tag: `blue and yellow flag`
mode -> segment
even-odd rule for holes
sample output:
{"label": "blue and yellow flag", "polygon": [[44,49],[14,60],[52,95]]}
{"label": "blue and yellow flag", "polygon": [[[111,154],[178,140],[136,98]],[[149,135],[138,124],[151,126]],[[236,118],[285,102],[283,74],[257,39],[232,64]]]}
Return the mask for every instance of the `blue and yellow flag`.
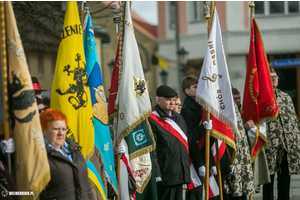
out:
{"label": "blue and yellow flag", "polygon": [[94,137],[93,118],[90,94],[89,88],[87,84],[88,80],[87,79],[85,66],[86,66],[83,44],[83,30],[80,21],[77,6],[77,2],[73,1],[70,1],[67,7],[58,55],[52,89],[51,98],[51,108],[55,108],[66,114],[68,121],[68,127],[67,136],[79,144],[81,152],[87,161],[93,155],[94,147]]}
{"label": "blue and yellow flag", "polygon": [[106,104],[106,98],[104,93],[104,89],[102,81],[101,69],[100,68],[98,56],[96,43],[94,35],[92,22],[91,17],[89,11],[87,13],[84,25],[84,48],[86,59],[86,68],[88,80],[88,84],[90,88],[91,97],[93,113],[94,119],[93,117],[95,136],[94,134],[95,139],[94,143],[96,148],[100,151],[104,162],[107,181],[111,184],[117,194],[117,182],[115,174],[115,167],[111,136],[108,121],[108,114]]}

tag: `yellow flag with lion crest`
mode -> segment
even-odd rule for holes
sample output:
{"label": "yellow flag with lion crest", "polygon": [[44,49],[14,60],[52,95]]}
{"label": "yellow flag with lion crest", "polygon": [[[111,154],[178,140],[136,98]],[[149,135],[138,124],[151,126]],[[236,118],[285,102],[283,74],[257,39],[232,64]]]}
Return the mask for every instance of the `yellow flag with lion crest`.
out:
{"label": "yellow flag with lion crest", "polygon": [[87,161],[93,154],[94,144],[94,137],[93,118],[92,107],[89,88],[87,84],[86,68],[86,63],[83,44],[83,30],[80,22],[77,5],[77,1],[69,1],[67,7],[58,55],[52,89],[51,98],[51,108],[56,108],[66,115],[68,120],[68,127],[67,136],[79,144],[81,152]]}

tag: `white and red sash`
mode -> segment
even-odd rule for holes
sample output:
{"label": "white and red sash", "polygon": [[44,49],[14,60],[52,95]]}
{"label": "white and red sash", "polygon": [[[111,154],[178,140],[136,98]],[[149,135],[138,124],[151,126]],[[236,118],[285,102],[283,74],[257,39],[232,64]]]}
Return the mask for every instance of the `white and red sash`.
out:
{"label": "white and red sash", "polygon": [[157,122],[160,126],[166,130],[174,136],[185,146],[188,153],[189,153],[188,140],[186,135],[185,134],[178,125],[178,124],[174,122],[174,121],[169,118],[166,118],[166,120],[163,120],[157,112],[158,111],[153,111],[151,115],[149,117]]}

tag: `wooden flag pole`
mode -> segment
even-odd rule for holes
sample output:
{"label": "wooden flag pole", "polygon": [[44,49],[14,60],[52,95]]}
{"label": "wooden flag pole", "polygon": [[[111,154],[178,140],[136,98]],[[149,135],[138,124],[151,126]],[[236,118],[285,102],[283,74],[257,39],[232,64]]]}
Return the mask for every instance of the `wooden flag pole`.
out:
{"label": "wooden flag pole", "polygon": [[[3,119],[4,119],[3,123],[4,139],[7,140],[10,138],[9,118],[9,114],[8,87],[8,71],[7,62],[6,41],[6,31],[5,18],[5,14],[4,1],[0,1],[1,17],[1,66],[1,75],[2,75],[1,79],[2,85],[3,113]],[[11,154],[7,154],[9,172],[11,173]]]}
{"label": "wooden flag pole", "polygon": [[[205,165],[206,169],[205,176],[205,199],[208,200],[209,198],[209,170],[210,146],[210,130],[206,130],[206,134],[205,149]],[[210,31],[211,29],[212,19],[214,7],[214,1],[211,1],[210,8],[210,15],[208,14],[206,15],[207,25],[208,39],[209,37]],[[210,112],[207,112],[206,110],[206,121],[208,122],[210,119]]]}
{"label": "wooden flag pole", "polygon": [[221,170],[219,156],[218,143],[218,139],[215,139],[216,156],[217,164],[218,181],[219,185],[220,199],[221,200],[223,200],[223,190],[222,185]]}
{"label": "wooden flag pole", "polygon": [[[223,200],[223,192],[222,183],[221,172],[219,156],[218,143],[218,139],[215,139],[216,156],[216,158],[217,164],[216,162],[217,167],[217,171],[219,187],[219,192],[220,200]],[[211,1],[210,10],[210,16],[209,27],[209,31],[211,30],[213,18],[214,10],[215,4],[214,6],[214,1]]]}
{"label": "wooden flag pole", "polygon": [[[250,11],[250,40],[251,38],[251,30],[253,18],[254,8],[255,6],[252,0],[250,4],[249,3]],[[252,195],[250,195],[249,198],[249,200],[252,200]]]}

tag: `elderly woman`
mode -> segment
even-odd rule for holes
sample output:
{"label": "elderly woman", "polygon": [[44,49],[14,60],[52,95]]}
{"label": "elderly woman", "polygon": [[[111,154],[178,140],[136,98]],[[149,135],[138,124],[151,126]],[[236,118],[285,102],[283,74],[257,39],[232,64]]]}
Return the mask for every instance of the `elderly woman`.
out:
{"label": "elderly woman", "polygon": [[75,148],[80,146],[73,141],[66,137],[67,125],[67,119],[65,115],[58,110],[49,108],[45,112],[41,113],[40,118],[44,136],[45,144],[47,152],[51,175],[51,180],[40,195],[40,200],[47,199],[53,199],[80,200],[78,199],[87,200],[94,199],[88,177],[87,172],[87,166],[83,155]]}

